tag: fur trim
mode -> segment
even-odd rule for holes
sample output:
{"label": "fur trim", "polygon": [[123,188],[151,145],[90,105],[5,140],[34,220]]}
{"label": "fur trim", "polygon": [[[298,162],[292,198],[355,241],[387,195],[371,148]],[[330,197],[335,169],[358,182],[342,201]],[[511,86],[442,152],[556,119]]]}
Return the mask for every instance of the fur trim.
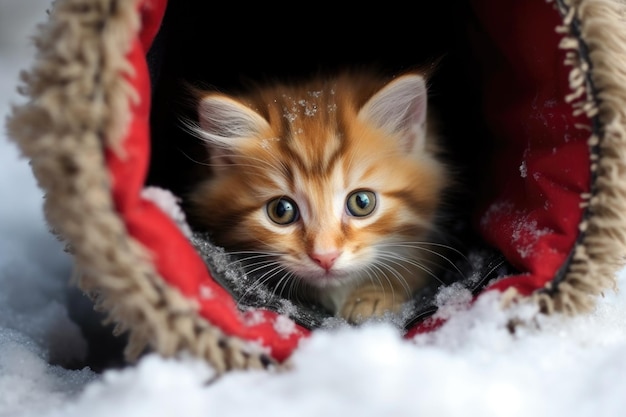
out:
{"label": "fur trim", "polygon": [[565,64],[572,67],[569,79],[572,93],[565,98],[573,105],[575,115],[584,113],[592,120],[591,135],[588,141],[590,152],[592,178],[591,193],[583,196],[585,213],[584,219],[579,226],[580,236],[565,269],[544,289],[536,292],[533,297],[544,313],[560,312],[575,314],[591,310],[602,291],[616,288],[616,272],[624,266],[626,250],[626,219],[623,214],[626,207],[626,180],[623,174],[626,169],[626,73],[626,27],[624,3],[616,0],[556,0],[555,5],[563,17],[563,25],[556,29],[565,35],[559,47],[567,51]]}
{"label": "fur trim", "polygon": [[40,27],[35,40],[37,55],[33,69],[22,74],[23,87],[19,90],[31,100],[27,103],[14,108],[7,124],[9,135],[32,162],[32,168],[40,186],[45,192],[45,215],[54,232],[68,242],[68,250],[74,257],[77,269],[76,284],[93,297],[99,309],[107,312],[110,321],[117,323],[117,333],[129,332],[129,340],[125,355],[133,361],[148,347],[167,357],[185,351],[206,359],[219,373],[234,368],[266,368],[275,363],[270,357],[240,339],[227,336],[199,316],[196,305],[164,282],[155,270],[144,248],[129,235],[112,202],[109,177],[104,158],[103,145],[121,154],[121,141],[125,135],[132,101],[138,99],[137,93],[124,77],[134,70],[125,57],[140,28],[140,0],[57,0],[53,5],[48,22]]}

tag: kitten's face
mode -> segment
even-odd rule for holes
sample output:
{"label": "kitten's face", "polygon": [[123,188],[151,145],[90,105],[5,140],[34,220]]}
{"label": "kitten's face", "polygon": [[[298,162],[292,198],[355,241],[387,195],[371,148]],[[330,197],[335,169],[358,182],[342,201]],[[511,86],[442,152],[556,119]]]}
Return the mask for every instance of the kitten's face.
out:
{"label": "kitten's face", "polygon": [[192,195],[192,219],[210,231],[216,243],[232,252],[251,251],[267,255],[264,260],[277,261],[262,270],[269,275],[283,276],[285,271],[317,287],[343,285],[356,279],[378,274],[379,261],[398,249],[386,245],[401,242],[415,243],[424,239],[429,231],[447,180],[443,166],[435,159],[425,126],[426,118],[425,89],[420,76],[390,83],[367,101],[359,97],[353,85],[344,80],[297,89],[267,89],[259,96],[238,102],[220,95],[206,96],[200,111],[202,132],[207,132],[213,173]]}

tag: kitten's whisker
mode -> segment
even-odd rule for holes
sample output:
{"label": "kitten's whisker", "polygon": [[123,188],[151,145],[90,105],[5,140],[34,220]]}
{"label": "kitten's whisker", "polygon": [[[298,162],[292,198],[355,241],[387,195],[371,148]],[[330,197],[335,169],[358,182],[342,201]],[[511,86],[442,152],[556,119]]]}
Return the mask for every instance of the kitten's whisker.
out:
{"label": "kitten's whisker", "polygon": [[[227,153],[221,154],[222,157],[232,158],[233,163],[226,163],[204,162],[199,161],[195,160],[183,152],[183,153],[188,159],[197,164],[202,166],[213,167],[226,167],[234,165],[238,167],[249,167],[258,169],[263,170],[270,168],[274,171],[275,166],[268,162],[260,158],[255,157],[248,155],[243,154]],[[249,163],[235,162],[236,159],[240,159],[249,160]]]}
{"label": "kitten's whisker", "polygon": [[[404,256],[400,254],[388,251],[379,251],[378,254],[382,257],[384,257],[389,260],[392,259],[411,265],[415,266],[420,265],[421,268],[428,268],[425,264],[429,264],[434,265],[440,268],[440,263],[428,258],[412,257]],[[432,271],[432,268],[427,270]],[[399,264],[398,262],[394,263]]]}
{"label": "kitten's whisker", "polygon": [[[256,265],[262,263],[256,261],[252,262],[253,260],[258,259],[262,261],[269,262],[277,262],[270,259],[272,257],[264,254],[254,256],[242,257],[234,260],[225,265],[226,267],[230,267],[234,265],[239,265],[245,269],[253,265]],[[247,272],[253,272],[248,270],[247,270]]]}
{"label": "kitten's whisker", "polygon": [[[260,274],[264,274],[268,268],[272,268],[280,264],[275,261],[258,261],[245,265],[244,269],[247,276],[254,279],[258,278]],[[262,271],[257,273],[256,275],[257,271]]]}
{"label": "kitten's whisker", "polygon": [[[254,268],[252,269],[246,269],[247,274],[254,274],[255,272],[266,268],[273,267],[272,271],[277,268],[282,268],[282,265],[277,261],[268,261],[261,263],[262,262],[252,264],[248,266],[254,266]],[[269,272],[265,272],[261,277],[261,278],[266,275]]]}
{"label": "kitten's whisker", "polygon": [[192,162],[199,165],[206,166],[211,166],[211,164],[207,162],[203,162],[196,160],[189,155],[181,149],[178,149],[178,150],[181,154]]}
{"label": "kitten's whisker", "polygon": [[[275,276],[279,273],[285,269],[280,264],[276,263],[279,266],[276,266],[259,277],[254,277],[255,279],[253,283],[250,286],[239,299],[244,299],[251,291],[255,291],[263,286]],[[265,265],[262,267],[269,267],[269,265]]]}
{"label": "kitten's whisker", "polygon": [[274,252],[255,250],[243,250],[241,251],[230,251],[229,250],[228,255],[235,255],[252,254],[273,255],[280,255],[283,253],[281,252]]}
{"label": "kitten's whisker", "polygon": [[[414,266],[419,269],[423,271],[443,285],[448,285],[430,269],[421,263],[418,262],[409,258],[400,257],[390,252],[385,255],[389,257],[396,256],[395,259],[402,261]],[[462,275],[460,271],[458,272]]]}
{"label": "kitten's whisker", "polygon": [[[444,260],[461,276],[465,278],[464,274],[456,264],[450,259],[446,256],[434,250],[425,248],[421,246],[405,244],[391,244],[393,245],[386,244],[382,245],[383,246],[390,246],[411,248],[429,253],[439,257]],[[440,246],[450,250],[457,251],[456,250],[446,245],[441,245],[435,244],[435,246]],[[465,257],[464,257],[467,262],[470,261]]]}
{"label": "kitten's whisker", "polygon": [[[265,167],[266,168],[270,168],[271,170],[275,170],[275,165],[272,164],[267,161],[260,158],[249,156],[251,155],[244,155],[239,154],[235,155],[226,155],[229,156],[241,158],[245,158],[248,159],[252,161],[261,163],[261,165],[250,165],[248,166],[253,166],[261,169]],[[243,166],[243,164],[236,163],[237,166]]]}
{"label": "kitten's whisker", "polygon": [[[392,283],[388,276],[384,272],[383,270],[379,268],[376,264],[372,264],[372,267],[379,271],[382,276],[387,282],[389,285],[390,290],[391,288],[392,302],[396,303],[395,302],[395,291]],[[385,292],[385,287],[381,280],[379,278],[379,281],[381,284],[383,295]]]}
{"label": "kitten's whisker", "polygon": [[[378,255],[386,260],[390,261],[399,266],[409,273],[415,272],[413,271],[412,271],[405,265],[401,262],[396,262],[399,261],[405,261],[406,264],[408,259],[409,258],[405,258],[398,255],[392,252],[384,251],[378,251]],[[398,261],[393,261],[396,260]]]}
{"label": "kitten's whisker", "polygon": [[287,275],[288,277],[289,289],[288,287],[287,299],[291,300],[295,300],[298,301],[298,296],[297,298],[298,293],[294,291],[294,287],[295,288],[297,289],[298,285],[298,280],[296,279],[292,279],[294,275],[294,273],[290,271]]}
{"label": "kitten's whisker", "polygon": [[210,144],[210,146],[220,148],[225,150],[230,149],[230,146],[226,144],[219,141],[212,140],[205,130],[204,130],[196,120],[186,117],[179,117],[178,119],[182,129],[187,133],[199,140],[204,144]]}
{"label": "kitten's whisker", "polygon": [[495,271],[502,266],[505,262],[506,261],[502,260],[499,262],[486,273],[480,278],[483,279],[489,276]]}
{"label": "kitten's whisker", "polygon": [[[281,288],[278,294],[279,296],[283,297],[283,294],[287,285],[290,284],[290,279],[292,275],[290,273],[283,275],[278,281],[274,287],[274,291],[273,294],[275,295],[276,291],[280,288]],[[272,276],[274,276],[278,273],[277,271],[277,273]]]}
{"label": "kitten's whisker", "polygon": [[380,280],[379,280],[377,275],[370,264],[366,266],[365,271],[372,285],[374,285],[378,284],[378,285],[382,290],[382,285]]}
{"label": "kitten's whisker", "polygon": [[[198,139],[205,144],[210,144],[210,146],[220,148],[224,150],[230,150],[230,147],[228,145],[215,141],[208,139],[204,130],[200,127],[198,123],[193,120],[186,118],[180,118],[180,120],[183,130],[192,136]],[[253,158],[251,157],[247,155],[237,154],[227,154],[226,156],[248,157]],[[254,158],[255,159],[261,162],[263,162],[268,166],[273,167],[268,163],[258,158]]]}
{"label": "kitten's whisker", "polygon": [[[244,269],[246,273],[246,276],[257,281],[263,278],[268,273],[272,271],[278,267],[281,267],[281,264],[277,261],[265,260],[263,261],[255,262],[246,265]],[[259,277],[254,275],[254,272],[269,268],[273,268],[269,271],[267,271]]]}
{"label": "kitten's whisker", "polygon": [[238,167],[248,167],[262,169],[260,170],[266,169],[269,167],[273,168],[273,166],[265,161],[256,158],[248,157],[244,155],[230,154],[226,154],[222,156],[236,158],[246,158],[251,160],[254,162],[260,162],[263,164],[243,163],[239,162],[235,162],[231,164],[225,163],[220,164],[214,163],[209,163],[205,164],[206,166],[217,167],[225,167],[234,165]]}
{"label": "kitten's whisker", "polygon": [[243,257],[237,257],[227,264],[227,267],[237,264],[239,264],[242,266],[248,265],[251,260],[256,259],[266,259],[276,255],[257,254],[259,255]]}
{"label": "kitten's whisker", "polygon": [[[391,273],[403,287],[406,293],[406,294],[410,296],[412,292],[409,285],[405,278],[390,265],[385,262],[379,261],[379,264]],[[388,261],[400,266],[404,267],[408,272],[409,270],[399,263],[392,260],[388,260]]]}
{"label": "kitten's whisker", "polygon": [[[389,242],[381,244],[380,246],[384,246],[403,247],[419,249],[429,251],[423,246],[434,246],[446,249],[451,251],[463,258],[464,261],[470,262],[465,254],[459,250],[449,245],[434,242],[422,241],[416,241],[412,242],[401,242],[397,243]],[[435,254],[442,256],[435,251],[430,250]]]}
{"label": "kitten's whisker", "polygon": [[241,251],[243,252],[229,252],[228,255],[235,259],[232,261],[242,261],[251,259],[264,258],[274,258],[278,257],[283,254],[276,252],[269,252],[251,251],[247,252]]}
{"label": "kitten's whisker", "polygon": [[[391,258],[390,255],[385,255],[387,256],[386,261],[395,263],[402,262],[415,267],[425,272],[432,277],[435,277],[439,282],[443,283],[443,281],[437,277],[434,271],[422,262],[418,260],[414,260],[399,258]],[[391,260],[395,259],[396,261]]]}

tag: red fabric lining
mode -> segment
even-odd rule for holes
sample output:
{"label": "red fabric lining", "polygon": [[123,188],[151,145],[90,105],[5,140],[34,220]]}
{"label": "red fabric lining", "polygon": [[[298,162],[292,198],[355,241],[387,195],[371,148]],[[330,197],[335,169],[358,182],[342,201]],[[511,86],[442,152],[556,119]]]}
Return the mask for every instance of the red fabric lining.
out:
{"label": "red fabric lining", "polygon": [[488,178],[486,188],[490,193],[477,217],[479,230],[488,242],[501,250],[506,257],[523,274],[505,279],[488,288],[502,290],[514,285],[522,294],[529,294],[547,283],[565,261],[576,240],[581,219],[581,193],[589,191],[590,183],[588,138],[589,131],[577,128],[577,124],[591,125],[585,116],[573,117],[571,106],[563,101],[570,90],[568,80],[570,68],[564,66],[565,52],[558,48],[560,37],[554,29],[560,24],[560,17],[555,9],[541,0],[526,1],[475,0],[473,5],[482,29],[486,32],[480,42],[492,47],[479,58],[483,61],[484,111],[497,144],[493,154],[490,172],[497,173]]}
{"label": "red fabric lining", "polygon": [[269,350],[270,354],[278,360],[284,360],[293,351],[301,337],[308,335],[309,331],[296,325],[291,332],[281,331],[281,322],[284,318],[270,311],[260,311],[240,315],[230,294],[212,279],[202,259],[172,221],[152,202],[142,199],[140,195],[144,185],[150,156],[150,80],[145,55],[157,31],[166,7],[166,0],[145,1],[140,8],[144,29],[133,43],[127,56],[135,71],[135,75],[125,75],[142,99],[131,106],[132,118],[123,142],[123,154],[118,155],[111,150],[107,150],[106,159],[112,178],[113,197],[117,210],[125,222],[128,232],[147,249],[152,256],[152,261],[159,273],[168,283],[177,288],[186,296],[198,304],[200,314],[211,323],[222,329],[226,334],[257,342]]}
{"label": "red fabric lining", "polygon": [[[568,79],[570,68],[564,66],[565,52],[558,48],[560,37],[555,30],[561,21],[557,11],[543,0],[474,0],[472,4],[478,26],[472,33],[482,76],[484,114],[494,139],[489,172],[493,174],[486,178],[482,208],[476,214],[476,226],[486,241],[498,249],[522,273],[501,279],[487,287],[484,291],[503,291],[512,287],[527,296],[551,281],[570,253],[578,236],[578,225],[582,219],[581,194],[590,191],[589,149],[586,142],[591,132],[576,125],[591,126],[587,116],[574,117],[571,105],[565,103],[564,98],[570,91]],[[405,338],[436,330],[446,322],[435,315],[409,330]]]}
{"label": "red fabric lining", "polygon": [[[480,27],[475,33],[478,55],[484,76],[484,112],[495,141],[491,162],[493,175],[488,179],[483,207],[477,215],[476,224],[488,242],[500,249],[507,259],[523,273],[503,279],[490,286],[489,290],[503,290],[512,286],[525,295],[545,286],[564,262],[576,239],[577,226],[581,219],[580,194],[589,190],[589,152],[586,143],[589,132],[574,127],[576,123],[590,124],[584,117],[573,118],[571,107],[562,100],[569,91],[568,81],[569,69],[563,66],[564,54],[558,47],[560,39],[554,30],[560,20],[556,11],[542,0],[477,0],[472,2]],[[310,332],[296,324],[292,332],[280,331],[282,317],[268,310],[240,314],[231,296],[211,278],[203,261],[169,218],[154,204],[141,198],[150,155],[150,81],[145,55],[158,30],[166,8],[166,0],[146,0],[140,6],[143,27],[127,56],[135,69],[135,75],[125,75],[142,99],[132,105],[131,123],[123,143],[124,155],[106,152],[107,163],[113,179],[113,198],[130,234],[147,248],[160,275],[190,299],[198,303],[201,316],[228,334],[261,343],[276,360],[284,360]],[[407,337],[437,328],[443,321],[434,318],[417,325],[407,333]]]}

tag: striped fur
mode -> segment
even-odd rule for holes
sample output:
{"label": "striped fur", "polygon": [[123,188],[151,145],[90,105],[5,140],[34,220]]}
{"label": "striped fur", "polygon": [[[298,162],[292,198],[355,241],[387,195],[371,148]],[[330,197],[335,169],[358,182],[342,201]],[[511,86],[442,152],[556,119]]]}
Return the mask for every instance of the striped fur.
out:
{"label": "striped fur", "polygon": [[[443,194],[450,181],[447,168],[439,159],[432,119],[428,114],[425,77],[417,73],[404,74],[389,81],[363,74],[346,73],[333,78],[318,78],[307,83],[264,86],[237,97],[217,92],[204,92],[199,96],[198,109],[199,120],[193,132],[205,142],[209,153],[206,176],[189,196],[191,224],[211,233],[214,242],[241,258],[249,271],[257,276],[259,285],[267,285],[291,300],[320,303],[335,314],[354,323],[390,312],[397,312],[414,292],[436,276],[438,257],[430,253],[437,248],[428,244]],[[280,208],[297,206],[298,215],[294,222],[284,225],[274,223],[268,213],[268,202],[278,198],[289,198],[290,206],[279,202]],[[355,217],[347,207],[347,202],[354,191],[358,209],[375,199],[374,210],[364,217]]]}

